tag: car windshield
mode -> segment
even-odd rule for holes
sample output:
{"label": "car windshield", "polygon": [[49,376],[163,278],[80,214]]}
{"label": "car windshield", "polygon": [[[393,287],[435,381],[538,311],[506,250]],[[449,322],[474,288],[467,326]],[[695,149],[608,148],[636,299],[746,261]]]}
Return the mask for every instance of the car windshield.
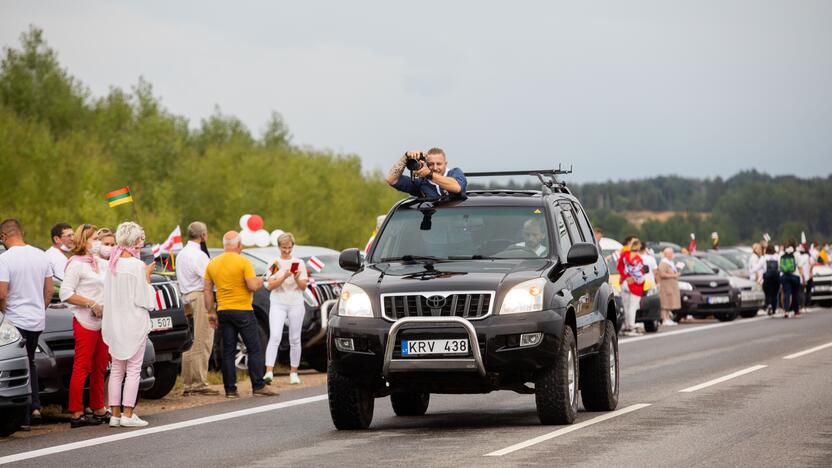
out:
{"label": "car windshield", "polygon": [[710,254],[705,257],[706,261],[713,264],[722,269],[730,271],[732,270],[736,270],[737,266],[732,262],[724,257],[716,254]]}
{"label": "car windshield", "polygon": [[549,257],[550,242],[544,214],[541,208],[528,206],[524,207],[439,207],[428,209],[402,209],[393,213],[379,236],[371,261],[376,262],[401,260],[440,259],[537,258]]}
{"label": "car windshield", "polygon": [[702,261],[694,257],[688,256],[677,256],[673,258],[681,275],[681,276],[698,275],[710,275],[714,274],[713,269],[711,268]]}
{"label": "car windshield", "polygon": [[714,254],[721,257],[736,265],[733,269],[743,268],[747,267],[746,263],[748,255],[737,251],[720,251]]}

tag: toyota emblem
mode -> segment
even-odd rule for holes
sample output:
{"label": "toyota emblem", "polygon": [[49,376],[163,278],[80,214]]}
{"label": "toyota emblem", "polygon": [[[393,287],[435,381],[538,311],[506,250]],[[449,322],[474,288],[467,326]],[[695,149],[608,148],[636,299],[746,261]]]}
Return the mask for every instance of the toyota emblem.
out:
{"label": "toyota emblem", "polygon": [[717,287],[717,282],[713,281],[709,283],[709,286],[713,288]]}
{"label": "toyota emblem", "polygon": [[438,295],[427,297],[426,302],[427,306],[432,309],[440,309],[444,306],[446,302],[446,298]]}

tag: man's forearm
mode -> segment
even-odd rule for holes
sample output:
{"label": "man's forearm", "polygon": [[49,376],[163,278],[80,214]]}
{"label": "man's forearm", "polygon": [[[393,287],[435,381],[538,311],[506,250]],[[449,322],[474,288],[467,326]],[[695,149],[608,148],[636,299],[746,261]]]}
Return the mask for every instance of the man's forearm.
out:
{"label": "man's forearm", "polygon": [[402,156],[391,168],[388,173],[386,179],[389,185],[394,185],[399,179],[402,175],[406,166],[406,156]]}
{"label": "man's forearm", "polygon": [[432,180],[443,189],[451,193],[461,193],[461,187],[458,181],[454,177],[445,176],[434,174]]}
{"label": "man's forearm", "polygon": [[214,303],[213,290],[211,289],[206,289],[203,291],[205,307],[207,311],[211,312],[214,308]]}

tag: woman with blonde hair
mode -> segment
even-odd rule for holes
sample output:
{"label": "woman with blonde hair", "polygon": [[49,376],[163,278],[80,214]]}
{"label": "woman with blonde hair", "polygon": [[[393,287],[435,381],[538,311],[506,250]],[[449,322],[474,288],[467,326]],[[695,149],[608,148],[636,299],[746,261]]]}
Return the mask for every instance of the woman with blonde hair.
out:
{"label": "woman with blonde hair", "polygon": [[105,313],[102,320],[102,333],[104,341],[109,347],[112,363],[108,389],[111,412],[110,426],[139,427],[148,425],[133,411],[136,403],[141,370],[147,338],[152,327],[148,311],[156,309],[155,292],[149,283],[154,264],[146,265],[140,260],[140,251],[145,239],[143,228],[134,222],[124,222],[118,226],[115,236],[116,246],[110,257],[105,276],[103,300]]}
{"label": "woman with blonde hair", "polygon": [[[94,256],[93,252],[99,244],[97,226],[85,224],[78,227],[74,235],[75,243],[65,268],[64,277],[59,293],[61,301],[69,304],[69,308],[73,313],[73,329],[75,344],[73,367],[69,388],[69,401],[68,408],[72,415],[70,422],[72,428],[95,425],[99,425],[103,422],[109,422],[110,415],[105,406],[104,397],[105,374],[109,363],[109,351],[101,335],[101,319],[103,312],[103,297],[106,262]],[[84,414],[83,400],[85,383],[88,377],[90,381],[89,389],[90,405],[93,409],[93,415]]]}
{"label": "woman with blonde hair", "polygon": [[110,229],[106,227],[102,227],[96,233],[98,238],[98,242],[93,244],[93,248],[92,251],[93,255],[106,261],[108,261],[115,247],[115,233]]}
{"label": "woman with blonde hair", "polygon": [[269,315],[270,335],[266,351],[266,362],[267,372],[263,379],[270,383],[273,379],[273,369],[282,337],[285,322],[288,317],[289,327],[290,355],[290,384],[300,384],[297,372],[301,356],[301,330],[305,313],[304,292],[308,284],[308,275],[304,262],[292,256],[295,240],[291,233],[285,233],[278,237],[278,246],[282,255],[273,261],[269,268],[266,289],[270,291],[270,311]]}

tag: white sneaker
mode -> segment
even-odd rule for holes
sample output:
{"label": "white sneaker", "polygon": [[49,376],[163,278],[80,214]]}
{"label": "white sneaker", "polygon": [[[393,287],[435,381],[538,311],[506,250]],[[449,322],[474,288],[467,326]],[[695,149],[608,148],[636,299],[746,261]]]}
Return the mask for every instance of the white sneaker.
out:
{"label": "white sneaker", "polygon": [[143,427],[148,425],[148,422],[143,420],[135,413],[130,417],[121,416],[120,427]]}
{"label": "white sneaker", "polygon": [[273,372],[267,372],[264,376],[263,378],[266,383],[269,384],[273,381]]}
{"label": "white sneaker", "polygon": [[112,427],[119,427],[121,422],[121,417],[119,417],[111,416],[109,423],[109,426]]}
{"label": "white sneaker", "polygon": [[296,384],[300,384],[301,382],[299,378],[297,373],[293,372],[291,374],[290,372],[289,380],[290,384],[294,385]]}
{"label": "white sneaker", "polygon": [[678,324],[678,323],[670,319],[666,319],[668,320],[664,320],[662,323],[663,326],[677,326]]}

